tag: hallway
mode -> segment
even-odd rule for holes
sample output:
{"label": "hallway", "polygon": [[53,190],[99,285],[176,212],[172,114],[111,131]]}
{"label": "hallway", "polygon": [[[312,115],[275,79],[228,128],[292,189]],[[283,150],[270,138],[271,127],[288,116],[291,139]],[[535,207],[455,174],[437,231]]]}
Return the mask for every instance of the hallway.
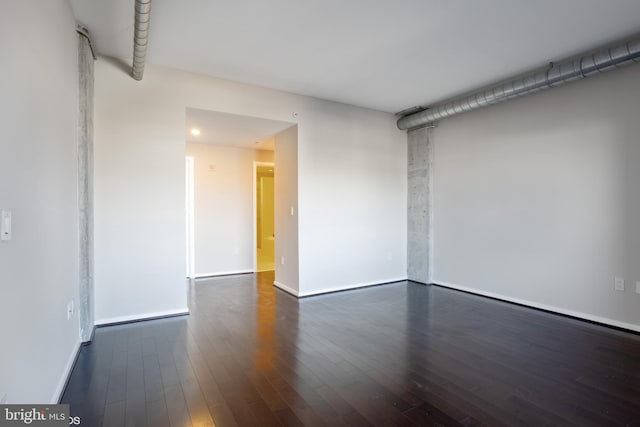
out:
{"label": "hallway", "polygon": [[191,315],[97,329],[93,345],[83,348],[62,401],[71,404],[72,414],[82,416],[82,425],[188,426],[366,425],[467,425],[636,425],[640,420],[640,336],[560,316],[438,287],[405,282],[297,300],[272,286],[273,272],[197,280],[189,286]]}

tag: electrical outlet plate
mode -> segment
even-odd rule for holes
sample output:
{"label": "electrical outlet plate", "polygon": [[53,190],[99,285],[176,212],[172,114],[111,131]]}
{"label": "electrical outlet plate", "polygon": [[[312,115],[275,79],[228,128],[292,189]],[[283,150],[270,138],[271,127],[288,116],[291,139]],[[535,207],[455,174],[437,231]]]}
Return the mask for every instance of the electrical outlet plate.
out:
{"label": "electrical outlet plate", "polygon": [[615,276],[614,283],[614,289],[617,291],[624,291],[625,289],[625,282],[624,278],[616,277]]}
{"label": "electrical outlet plate", "polygon": [[11,211],[5,210],[0,210],[0,241],[7,241],[11,240],[12,235],[11,228],[12,216]]}

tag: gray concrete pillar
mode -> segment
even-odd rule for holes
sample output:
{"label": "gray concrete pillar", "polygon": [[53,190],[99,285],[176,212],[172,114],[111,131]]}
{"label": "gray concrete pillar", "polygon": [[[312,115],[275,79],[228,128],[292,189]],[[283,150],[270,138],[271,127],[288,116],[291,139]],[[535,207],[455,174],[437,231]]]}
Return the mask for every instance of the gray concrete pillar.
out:
{"label": "gray concrete pillar", "polygon": [[93,113],[94,91],[94,60],[88,40],[83,35],[78,35],[78,65],[79,85],[78,98],[78,183],[79,229],[79,312],[81,342],[86,343],[91,341],[94,327],[94,291],[93,268]]}
{"label": "gray concrete pillar", "polygon": [[431,138],[432,128],[421,128],[408,132],[408,197],[407,218],[408,226],[407,271],[408,279],[416,282],[431,283],[432,255],[432,223],[432,180],[432,166],[433,150]]}

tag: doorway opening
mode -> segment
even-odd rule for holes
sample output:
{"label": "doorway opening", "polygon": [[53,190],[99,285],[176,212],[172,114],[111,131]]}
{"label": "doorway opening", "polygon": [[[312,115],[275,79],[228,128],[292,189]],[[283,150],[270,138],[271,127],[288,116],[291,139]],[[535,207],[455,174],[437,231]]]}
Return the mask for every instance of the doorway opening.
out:
{"label": "doorway opening", "polygon": [[[186,273],[188,278],[203,279],[217,276],[255,273],[262,283],[278,283],[296,290],[298,279],[297,232],[297,125],[289,122],[192,108],[187,108],[185,128],[186,213]],[[275,240],[276,228],[279,236],[277,244]],[[276,161],[276,150],[279,157]]]}
{"label": "doorway opening", "polygon": [[275,269],[275,213],[274,182],[275,168],[273,163],[259,162],[254,162],[253,172],[254,204],[254,269],[257,272],[272,271]]}

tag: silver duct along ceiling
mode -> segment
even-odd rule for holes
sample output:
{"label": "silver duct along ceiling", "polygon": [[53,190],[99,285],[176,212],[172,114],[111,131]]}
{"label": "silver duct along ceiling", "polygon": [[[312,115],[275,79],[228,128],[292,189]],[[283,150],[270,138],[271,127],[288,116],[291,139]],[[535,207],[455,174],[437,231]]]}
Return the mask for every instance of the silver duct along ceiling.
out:
{"label": "silver duct along ceiling", "polygon": [[143,77],[145,64],[148,39],[149,24],[149,20],[151,8],[151,0],[135,0],[135,16],[134,39],[134,49],[133,56],[132,77],[136,80],[140,81]]}
{"label": "silver duct along ceiling", "polygon": [[555,87],[599,73],[608,71],[635,62],[640,62],[640,38],[617,46],[601,50],[596,53],[583,56],[574,60],[569,60],[556,64],[552,64],[548,70],[532,73],[524,77],[512,80],[458,99],[453,100],[417,113],[407,115],[399,119],[397,123],[398,128],[402,130],[410,130],[426,126],[433,122],[461,113],[470,111],[549,88]]}

